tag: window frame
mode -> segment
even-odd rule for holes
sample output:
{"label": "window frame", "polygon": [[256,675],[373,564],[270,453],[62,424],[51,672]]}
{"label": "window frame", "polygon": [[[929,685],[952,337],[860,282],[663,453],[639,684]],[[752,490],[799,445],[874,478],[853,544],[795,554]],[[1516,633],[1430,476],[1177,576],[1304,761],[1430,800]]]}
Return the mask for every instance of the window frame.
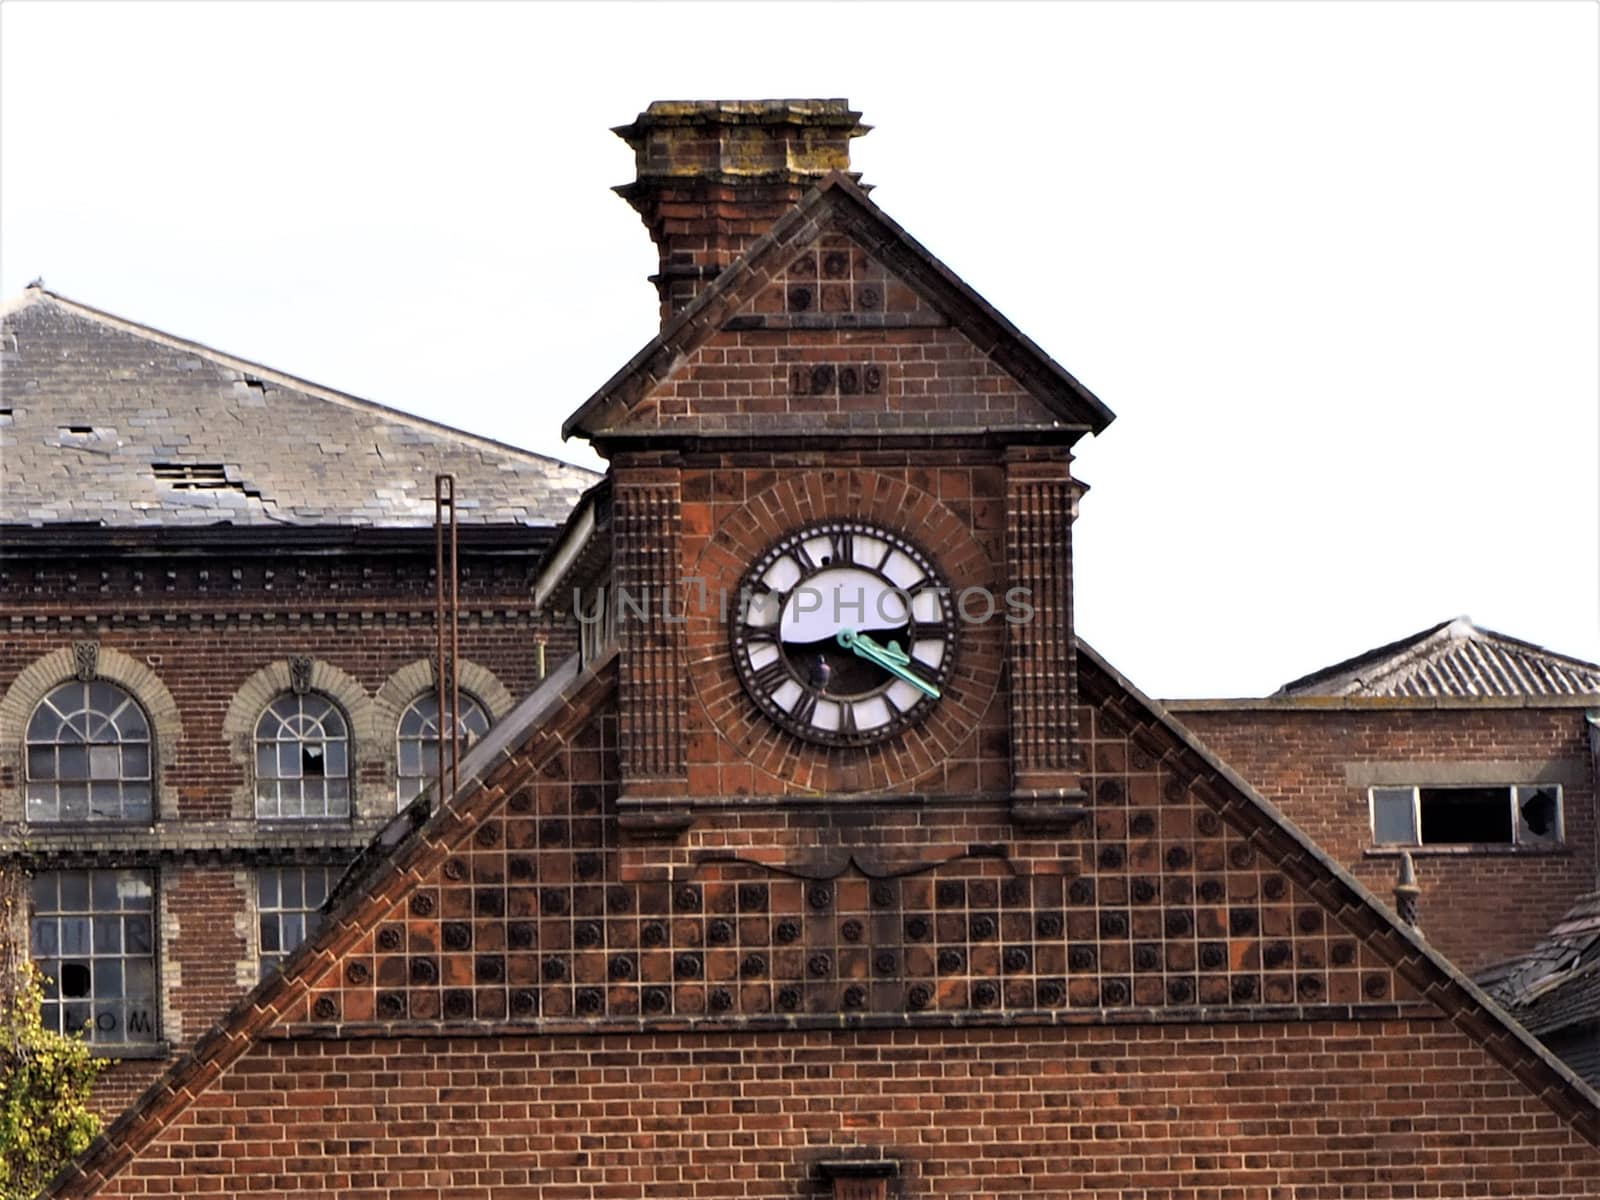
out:
{"label": "window frame", "polygon": [[[158,819],[158,788],[157,735],[150,713],[130,688],[113,679],[65,679],[49,687],[33,706],[23,727],[21,774],[23,819],[27,825],[52,828],[148,827]],[[116,716],[130,707],[143,727],[143,736],[104,741],[62,742],[58,736],[73,718],[87,713],[116,730]],[[115,816],[98,816],[94,814],[93,785],[113,782],[117,788],[119,813]],[[60,816],[64,804],[61,787],[80,783],[86,790],[84,816]],[[63,776],[60,770],[61,749],[70,746],[82,746],[86,764],[81,778]],[[95,749],[117,748],[118,769],[114,779],[96,779],[94,771]],[[147,795],[147,811],[140,815],[127,816],[126,785],[143,785]],[[106,713],[94,708],[91,697],[95,688],[110,688],[123,697],[122,702]],[[55,817],[37,814],[32,790],[42,784],[52,788]],[[47,706],[60,718],[51,740],[36,739],[34,728]],[[123,749],[143,747],[144,775],[130,778],[125,773],[126,757]],[[35,778],[35,751],[51,752],[55,773],[49,778]],[[54,699],[70,689],[81,689],[83,706],[65,711]]]}
{"label": "window frame", "polygon": [[[288,692],[278,693],[263,707],[252,727],[250,747],[251,785],[255,820],[274,824],[347,823],[354,818],[357,780],[357,765],[352,722],[349,715],[334,697],[320,691]],[[308,745],[309,739],[292,740],[277,736],[263,739],[262,728],[270,717],[279,720],[279,733],[288,722],[274,710],[285,701],[294,701],[298,707],[297,716],[303,717],[305,702],[312,699],[322,702],[343,725],[342,737],[335,738],[323,737],[317,745],[343,744],[344,769],[340,775],[325,773],[320,776],[263,774],[261,770],[263,743],[272,745],[274,762],[281,763],[281,747],[289,745]],[[302,785],[299,795],[301,812],[284,813],[281,785],[285,783],[302,783],[309,778],[320,778],[324,783],[321,812],[304,812],[306,795]],[[340,780],[344,783],[344,811],[330,812],[326,783]],[[263,811],[263,785],[274,784],[275,812]],[[325,714],[317,720],[326,720]]]}
{"label": "window frame", "polygon": [[[1568,845],[1565,824],[1565,788],[1560,782],[1524,782],[1520,783],[1452,783],[1448,784],[1408,783],[1375,784],[1368,787],[1369,833],[1372,848],[1379,850],[1481,850],[1537,852],[1564,848]],[[1423,792],[1480,792],[1504,789],[1509,812],[1510,839],[1505,841],[1448,842],[1423,840]],[[1392,794],[1410,792],[1412,841],[1380,840],[1378,833],[1378,814],[1380,793]],[[1525,841],[1522,834],[1521,808],[1526,794],[1542,791],[1554,792],[1555,799],[1555,829],[1552,836]]]}
{"label": "window frame", "polygon": [[[326,864],[296,864],[290,863],[259,867],[255,872],[254,900],[256,941],[255,956],[259,979],[266,979],[271,972],[281,969],[281,965],[302,944],[315,935],[321,924],[320,920],[313,920],[342,876],[344,868]],[[299,874],[301,904],[291,908],[282,905],[284,874],[291,871]],[[307,872],[322,872],[324,886],[321,898],[314,907],[307,908],[304,902]],[[302,932],[299,940],[287,950],[283,948],[283,918],[297,915],[302,918]],[[266,950],[265,923],[270,918],[277,922],[277,948],[271,951]],[[263,888],[269,874],[276,877],[274,902],[268,905]]]}
{"label": "window frame", "polygon": [[[431,690],[418,693],[402,707],[395,725],[394,793],[396,802],[396,811],[403,809],[437,780],[437,747],[439,739],[434,739],[435,752],[431,759],[424,749],[422,761],[425,773],[420,776],[403,774],[404,753],[402,743],[407,741],[427,744],[426,736],[406,737],[402,731],[407,717],[420,702],[432,700],[437,704],[437,692]],[[463,752],[492,728],[495,720],[488,706],[475,695],[463,690],[458,693],[462,702],[460,708],[464,710],[467,704],[474,706],[483,720],[483,729],[474,735],[470,729],[464,739]],[[420,779],[420,786],[408,796],[401,794],[402,782]],[[441,732],[443,713],[436,713],[432,719],[435,723],[436,732]],[[430,760],[435,768],[434,773],[426,770]],[[466,725],[461,719],[458,711],[458,724]]]}
{"label": "window frame", "polygon": [[[163,993],[158,871],[152,867],[138,868],[76,868],[36,872],[30,885],[28,909],[28,957],[48,980],[41,1012],[46,1027],[69,1034],[82,1027],[86,1041],[98,1055],[117,1057],[159,1056],[165,1054],[161,1013]],[[91,1017],[85,1026],[68,1026],[69,999],[61,994],[59,974],[63,964],[86,961],[89,967],[89,995],[84,1001]],[[149,1001],[148,1037],[130,1040],[126,1035],[130,1025],[127,963],[148,963],[149,992],[137,998]],[[114,910],[97,904],[98,878],[110,877],[120,902],[122,876],[141,877],[148,890],[148,901],[143,907],[120,903]],[[94,1007],[97,1000],[112,1000],[121,1019],[121,1040],[100,1039],[103,1028]],[[64,923],[76,919],[87,922],[88,947],[85,953],[67,954],[62,943]],[[148,923],[149,952],[133,955],[126,952],[128,921],[142,915]],[[96,997],[96,963],[116,962],[121,982],[114,996]],[[69,875],[84,877],[84,907],[64,907],[62,880]],[[99,953],[98,936],[109,921],[116,924],[117,951]],[[42,952],[40,932],[44,922],[54,922],[56,943],[48,954]],[[55,898],[50,909],[41,909],[39,883],[53,880]]]}

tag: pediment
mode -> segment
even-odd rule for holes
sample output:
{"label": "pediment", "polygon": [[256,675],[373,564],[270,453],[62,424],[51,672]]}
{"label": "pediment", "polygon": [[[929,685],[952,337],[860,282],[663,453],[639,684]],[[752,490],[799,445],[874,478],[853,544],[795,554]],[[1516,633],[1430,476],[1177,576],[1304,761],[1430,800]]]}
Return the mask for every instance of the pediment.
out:
{"label": "pediment", "polygon": [[1103,428],[1113,418],[1108,408],[878,208],[846,177],[835,172],[749,249],[565,424],[564,432],[593,438],[928,433],[1055,434],[1068,441]]}

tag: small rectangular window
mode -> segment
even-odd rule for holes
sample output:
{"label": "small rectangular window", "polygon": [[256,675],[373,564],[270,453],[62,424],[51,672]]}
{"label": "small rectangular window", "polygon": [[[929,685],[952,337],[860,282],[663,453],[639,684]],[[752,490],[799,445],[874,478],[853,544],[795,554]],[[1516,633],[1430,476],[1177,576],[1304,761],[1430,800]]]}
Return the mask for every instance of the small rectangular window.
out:
{"label": "small rectangular window", "polygon": [[1370,792],[1373,839],[1377,845],[1557,845],[1563,837],[1560,785],[1491,785],[1487,786],[1446,786],[1374,787]]}
{"label": "small rectangular window", "polygon": [[149,871],[90,870],[40,873],[32,881],[31,944],[34,961],[46,980],[42,1015],[45,1026],[60,1032],[86,1031],[90,1042],[112,1044],[156,1041],[157,998],[155,960],[155,910],[153,876]]}
{"label": "small rectangular window", "polygon": [[258,903],[260,967],[263,976],[275,969],[308,937],[315,933],[320,924],[321,915],[318,911],[342,873],[341,868],[317,866],[265,868],[258,872]]}

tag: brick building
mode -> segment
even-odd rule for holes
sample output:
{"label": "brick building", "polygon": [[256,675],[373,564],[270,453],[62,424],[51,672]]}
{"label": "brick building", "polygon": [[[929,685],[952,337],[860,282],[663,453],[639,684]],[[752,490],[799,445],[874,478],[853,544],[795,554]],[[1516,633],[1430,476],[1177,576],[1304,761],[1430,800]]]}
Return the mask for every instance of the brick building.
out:
{"label": "brick building", "polygon": [[438,707],[433,695],[435,474],[454,473],[459,490],[462,725],[478,731],[540,682],[539,638],[558,659],[571,640],[535,617],[528,582],[553,532],[595,477],[583,470],[372,405],[31,288],[6,310],[0,332],[0,482],[0,848],[13,887],[31,870],[31,921],[12,926],[57,983],[46,1016],[59,1028],[88,1026],[99,1051],[115,1060],[97,1098],[118,1111],[296,944],[326,892],[360,848],[428,779]]}
{"label": "brick building", "polygon": [[637,152],[639,178],[624,189],[660,250],[661,332],[568,420],[611,464],[552,539],[521,593],[578,622],[578,647],[539,681],[523,665],[512,704],[468,752],[452,794],[428,792],[377,830],[336,887],[321,927],[189,1049],[55,1184],[52,1194],[636,1197],[979,1196],[1368,1198],[1600,1195],[1600,1097],[1561,1064],[1198,737],[1076,638],[1072,620],[1073,444],[1110,423],[1111,411],[877,208],[846,170],[860,118],[841,101],[655,104],[620,133]]}
{"label": "brick building", "polygon": [[1402,852],[1412,856],[1420,888],[1421,926],[1430,942],[1465,970],[1475,971],[1526,953],[1596,881],[1600,855],[1595,832],[1597,764],[1600,760],[1600,665],[1573,659],[1457,618],[1316,672],[1263,699],[1167,701],[1167,708],[1279,807],[1323,849],[1381,896],[1389,893]]}

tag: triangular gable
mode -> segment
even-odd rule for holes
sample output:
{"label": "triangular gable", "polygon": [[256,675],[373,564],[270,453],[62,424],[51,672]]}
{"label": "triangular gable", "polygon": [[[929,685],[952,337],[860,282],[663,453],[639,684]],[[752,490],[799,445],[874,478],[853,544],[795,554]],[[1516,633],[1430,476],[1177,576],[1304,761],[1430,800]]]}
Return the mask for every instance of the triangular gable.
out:
{"label": "triangular gable", "polygon": [[[11,413],[4,429],[4,486],[0,488],[0,524],[90,523],[110,527],[213,525],[428,526],[434,520],[434,475],[456,474],[460,522],[530,526],[558,524],[597,475],[588,470],[361,399],[88,306],[32,286],[3,309],[4,383]],[[64,474],[76,481],[70,490],[59,486]]]}
{"label": "triangular gable", "polygon": [[[928,330],[948,326],[971,351],[973,369],[986,364],[1038,404],[974,412],[974,428],[1048,428],[1074,435],[1102,430],[1114,417],[1105,405],[876,206],[848,176],[834,171],[698,296],[563,425],[563,436],[669,435],[782,431],[784,413],[792,408],[796,427],[816,433],[819,405],[798,390],[787,364],[746,377],[757,388],[753,395],[761,403],[734,410],[751,422],[718,420],[703,430],[697,414],[655,408],[647,421],[637,420],[637,408],[714,338],[753,329],[792,331],[794,340],[825,347],[828,334],[880,334],[889,339],[919,328],[914,317],[920,312]],[[805,381],[817,399],[837,400],[840,369],[861,371],[885,365],[871,361],[871,342],[840,336],[840,362],[813,355],[825,372]],[[837,422],[839,428],[861,430],[874,409],[863,390],[844,409],[857,420]],[[803,305],[791,302],[808,286],[795,276],[810,259],[819,272]],[[907,420],[909,430],[953,429],[952,420]],[[827,278],[828,254],[847,255],[833,278]],[[775,407],[764,389],[770,385],[793,403]]]}
{"label": "triangular gable", "polygon": [[1052,1024],[1067,1021],[1289,1022],[1392,1019],[1438,1010],[1586,1138],[1600,1141],[1600,1099],[1181,727],[1086,648],[1080,657],[1090,798],[1082,820],[1061,835],[1024,834],[1002,846],[933,840],[850,849],[809,844],[787,854],[704,849],[670,876],[631,857],[607,831],[616,770],[600,734],[612,692],[611,669],[560,685],[524,712],[534,724],[471,765],[483,777],[390,848],[380,844],[324,930],[173,1069],[60,1180],[54,1195],[88,1194],[186,1112],[259,1039],[578,1033],[617,1030],[845,1028],[901,1028],[921,1022]]}

